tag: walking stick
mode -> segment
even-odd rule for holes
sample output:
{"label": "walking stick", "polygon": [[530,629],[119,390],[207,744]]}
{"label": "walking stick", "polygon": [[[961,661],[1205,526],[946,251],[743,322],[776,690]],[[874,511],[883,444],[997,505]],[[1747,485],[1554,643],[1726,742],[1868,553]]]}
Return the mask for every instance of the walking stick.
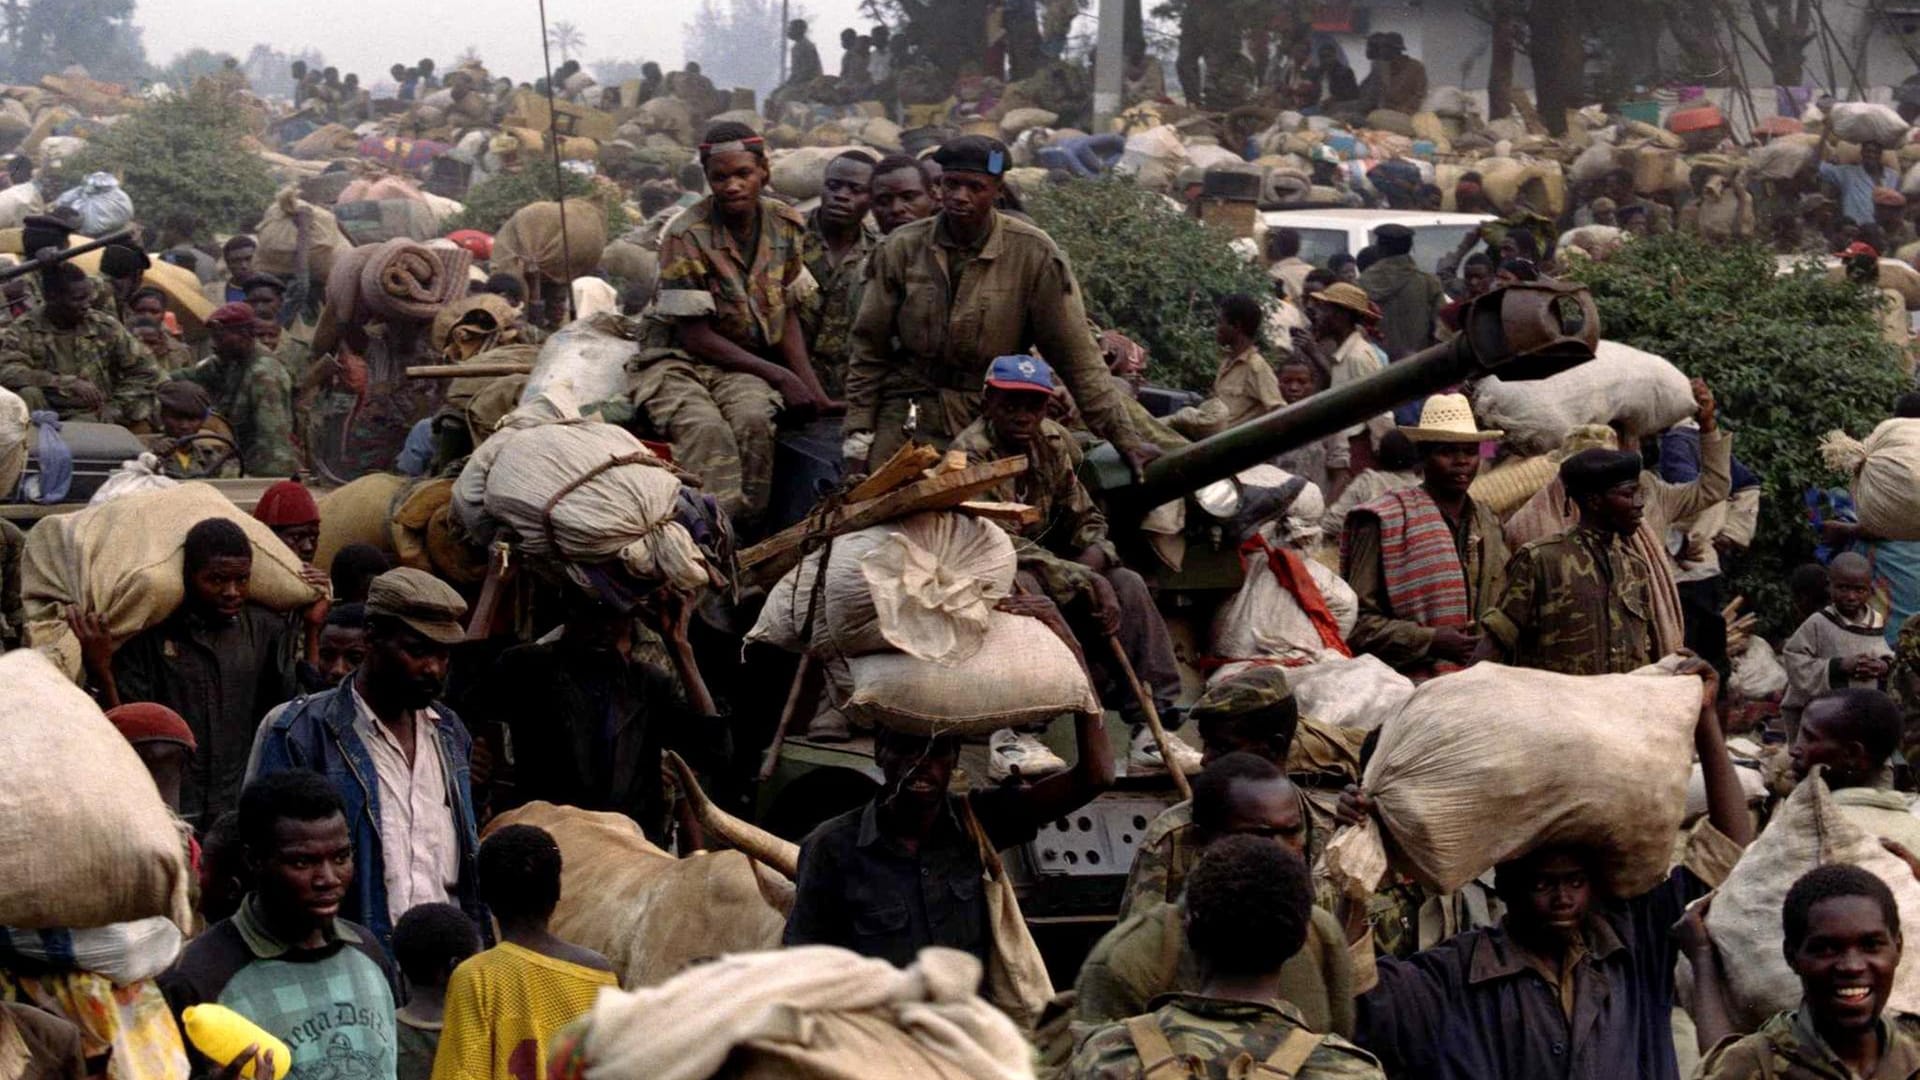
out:
{"label": "walking stick", "polygon": [[770,779],[777,765],[779,755],[791,724],[805,695],[804,691],[815,661],[811,655],[803,652],[771,742],[765,753],[757,780],[764,782]]}
{"label": "walking stick", "polygon": [[1112,653],[1131,690],[1144,713],[1149,727],[1159,748],[1164,765],[1170,774],[1182,800],[1191,800],[1192,792],[1188,779],[1175,763],[1171,751],[1170,738],[1163,725],[1150,695],[1139,679],[1117,637],[1109,633],[1107,639]]}

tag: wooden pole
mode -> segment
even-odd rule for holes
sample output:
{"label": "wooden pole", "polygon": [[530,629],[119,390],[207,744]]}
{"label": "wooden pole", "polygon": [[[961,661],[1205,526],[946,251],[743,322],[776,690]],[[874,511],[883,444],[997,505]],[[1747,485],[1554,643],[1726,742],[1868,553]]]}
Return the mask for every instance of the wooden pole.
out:
{"label": "wooden pole", "polygon": [[770,779],[777,766],[779,756],[791,724],[806,694],[805,687],[812,673],[814,661],[810,654],[802,654],[772,740],[764,756],[757,780],[763,783]]}
{"label": "wooden pole", "polygon": [[1144,713],[1149,727],[1160,750],[1162,761],[1183,800],[1192,800],[1192,791],[1188,779],[1175,763],[1171,751],[1171,740],[1161,721],[1150,694],[1139,679],[1117,637],[1109,634],[1107,638],[1111,651],[1131,690]]}
{"label": "wooden pole", "polygon": [[531,373],[534,366],[530,363],[498,362],[481,362],[464,364],[419,365],[406,367],[405,372],[408,378],[449,379],[472,377],[496,377]]}

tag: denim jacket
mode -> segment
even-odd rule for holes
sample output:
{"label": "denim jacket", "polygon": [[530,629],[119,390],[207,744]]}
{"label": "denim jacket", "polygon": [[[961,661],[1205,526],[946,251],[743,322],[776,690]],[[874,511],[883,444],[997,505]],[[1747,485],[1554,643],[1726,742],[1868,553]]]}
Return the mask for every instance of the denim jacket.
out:
{"label": "denim jacket", "polygon": [[[295,699],[272,721],[261,751],[257,776],[293,769],[308,769],[324,776],[343,801],[354,850],[355,877],[340,916],[369,928],[391,956],[393,927],[388,908],[384,871],[384,851],[379,833],[381,817],[375,767],[367,748],[355,729],[356,709],[351,678],[338,688]],[[429,709],[440,718],[434,728],[444,774],[449,777],[460,842],[461,869],[455,902],[482,927],[489,925],[477,891],[477,834],[470,779],[471,736],[457,715],[437,701]]]}

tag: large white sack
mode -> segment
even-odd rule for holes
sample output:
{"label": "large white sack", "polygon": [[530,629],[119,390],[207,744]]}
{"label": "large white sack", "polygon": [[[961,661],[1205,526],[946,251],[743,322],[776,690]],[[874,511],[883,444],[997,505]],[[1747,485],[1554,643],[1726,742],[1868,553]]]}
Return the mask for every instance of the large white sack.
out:
{"label": "large white sack", "polygon": [[1422,683],[1402,709],[1386,720],[1362,781],[1379,818],[1336,835],[1327,852],[1328,873],[1352,895],[1367,895],[1382,881],[1389,864],[1380,829],[1392,838],[1396,865],[1424,886],[1450,893],[1496,865],[1546,846],[1575,845],[1605,853],[1610,894],[1632,898],[1659,884],[1668,874],[1677,829],[1682,821],[1701,695],[1699,678],[1665,673],[1577,676],[1484,663]]}
{"label": "large white sack", "polygon": [[53,210],[69,210],[76,214],[79,231],[85,235],[99,237],[124,227],[133,220],[134,206],[131,198],[112,173],[96,172],[87,175],[81,184],[62,193],[54,202]]}
{"label": "large white sack", "polygon": [[1163,193],[1170,190],[1186,162],[1186,149],[1176,129],[1169,125],[1160,125],[1128,136],[1115,171],[1120,174],[1134,176],[1140,187]]}
{"label": "large white sack", "polygon": [[117,498],[149,491],[163,490],[177,486],[180,482],[163,474],[157,455],[142,452],[137,458],[122,462],[121,467],[105,480],[89,500],[89,505],[99,505]]}
{"label": "large white sack", "polygon": [[1828,115],[1828,128],[1839,139],[1854,143],[1875,142],[1885,147],[1895,147],[1904,140],[1910,127],[1893,108],[1882,104],[1859,102],[1845,102],[1834,105]]}
{"label": "large white sack", "polygon": [[1185,154],[1188,164],[1203,169],[1211,169],[1221,166],[1243,166],[1248,164],[1245,158],[1231,150],[1211,142],[1205,143],[1191,143],[1185,146]]}
{"label": "large white sack", "polygon": [[1729,693],[1737,702],[1754,702],[1776,698],[1788,688],[1788,674],[1770,644],[1762,638],[1756,636],[1749,639],[1746,649],[1732,660],[1732,671],[1727,684]]}
{"label": "large white sack", "polygon": [[1593,359],[1547,379],[1508,382],[1492,376],[1479,382],[1474,393],[1473,411],[1485,426],[1506,432],[1503,441],[1521,455],[1545,454],[1561,445],[1574,428],[1591,424],[1623,424],[1634,438],[1655,434],[1693,415],[1695,407],[1688,378],[1664,358],[1617,342],[1601,341]]}
{"label": "large white sack", "polygon": [[[1764,832],[1747,848],[1717,892],[1707,912],[1707,928],[1720,959],[1734,1006],[1749,1029],[1774,1013],[1796,1007],[1801,999],[1801,983],[1788,967],[1783,954],[1782,908],[1787,892],[1800,876],[1822,864],[1851,864],[1867,869],[1888,884],[1899,906],[1903,939],[1913,941],[1920,932],[1920,884],[1905,863],[1884,849],[1877,838],[1854,824],[1833,801],[1820,769],[1800,783],[1775,813]],[[1888,1013],[1920,1013],[1920,959],[1913,950],[1906,950],[1898,967],[1886,1006]]]}
{"label": "large white sack", "polygon": [[520,400],[522,404],[562,391],[567,400],[584,406],[624,397],[631,387],[627,364],[639,354],[638,343],[620,332],[620,320],[613,314],[601,314],[570,322],[542,343]]}
{"label": "large white sack", "polygon": [[28,433],[31,429],[31,412],[23,399],[10,390],[0,387],[0,500],[9,499],[18,483],[28,457]]}
{"label": "large white sack", "polygon": [[11,186],[0,193],[0,228],[17,228],[23,226],[25,217],[45,212],[46,204],[35,181]]}
{"label": "large white sack", "polygon": [[318,601],[320,594],[301,577],[302,562],[274,533],[205,482],[187,482],[174,487],[128,495],[74,513],[46,519],[29,532],[22,559],[22,592],[28,645],[47,651],[75,679],[82,671],[78,646],[64,618],[70,606],[101,614],[117,645],[166,619],[184,599],[184,543],[187,533],[201,521],[219,516],[240,526],[253,546],[249,599],[276,610],[292,610]]}
{"label": "large white sack", "polygon": [[181,951],[184,939],[180,928],[166,916],[153,917],[84,929],[27,929],[16,927],[0,927],[0,939],[4,939],[4,951],[41,964],[55,971],[75,970],[98,974],[121,986],[156,977],[170,967]]}
{"label": "large white sack", "polygon": [[1388,718],[1398,713],[1414,694],[1414,682],[1369,653],[1350,658],[1332,657],[1288,672],[1288,680],[1301,715],[1330,726],[1372,729],[1380,727]]}
{"label": "large white sack", "polygon": [[41,652],[28,649],[0,655],[0,849],[8,853],[8,869],[0,878],[0,925],[29,929],[99,926],[163,915],[183,929],[192,925],[185,839],[135,750],[94,703]]}
{"label": "large white sack", "polygon": [[[1212,655],[1227,660],[1266,659],[1310,663],[1327,658],[1344,658],[1322,640],[1319,631],[1297,599],[1281,583],[1263,552],[1255,551],[1242,556],[1244,581],[1238,593],[1216,613],[1212,628]],[[1357,595],[1337,573],[1315,559],[1301,555],[1300,563],[1319,591],[1343,639],[1352,632],[1358,613]]]}
{"label": "large white sack", "polygon": [[1896,418],[1882,422],[1863,444],[1839,431],[1830,432],[1821,445],[1822,455],[1829,467],[1846,471],[1853,475],[1852,492],[1861,526],[1869,533],[1887,540],[1920,540],[1920,419]]}
{"label": "large white sack", "polygon": [[1100,706],[1079,660],[1049,627],[1038,619],[996,611],[991,614],[987,633],[979,649],[965,661],[950,666],[896,652],[875,653],[848,659],[853,692],[839,707],[852,721],[924,735],[971,735],[1049,719],[1061,714],[1098,711]]}
{"label": "large white sack", "polygon": [[503,427],[469,461],[456,488],[456,496],[480,488],[485,517],[514,530],[525,553],[589,562],[615,560],[642,579],[664,579],[683,589],[697,589],[711,581],[705,558],[682,525],[673,519],[681,484],[674,472],[625,428],[592,420],[572,419]]}
{"label": "large white sack", "polygon": [[806,147],[776,150],[771,153],[770,168],[771,183],[774,190],[797,201],[805,201],[822,195],[826,169],[832,160],[846,151],[857,148],[850,146]]}
{"label": "large white sack", "polygon": [[1774,138],[1765,145],[1754,149],[1748,159],[1750,170],[1757,178],[1780,181],[1791,180],[1812,172],[1818,158],[1820,136],[1809,134],[1794,134]]}

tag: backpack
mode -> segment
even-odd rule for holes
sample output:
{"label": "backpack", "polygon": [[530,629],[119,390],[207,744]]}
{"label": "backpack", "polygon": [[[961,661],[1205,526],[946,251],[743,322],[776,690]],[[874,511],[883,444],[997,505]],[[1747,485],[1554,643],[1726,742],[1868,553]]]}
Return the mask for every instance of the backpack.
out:
{"label": "backpack", "polygon": [[[1206,1073],[1194,1059],[1176,1054],[1154,1017],[1149,1014],[1130,1018],[1125,1023],[1134,1047],[1142,1062],[1144,1080],[1205,1080]],[[1292,1080],[1325,1038],[1295,1026],[1290,1030],[1272,1053],[1263,1061],[1254,1062],[1244,1054],[1230,1066],[1229,1074],[1232,1080]]]}

